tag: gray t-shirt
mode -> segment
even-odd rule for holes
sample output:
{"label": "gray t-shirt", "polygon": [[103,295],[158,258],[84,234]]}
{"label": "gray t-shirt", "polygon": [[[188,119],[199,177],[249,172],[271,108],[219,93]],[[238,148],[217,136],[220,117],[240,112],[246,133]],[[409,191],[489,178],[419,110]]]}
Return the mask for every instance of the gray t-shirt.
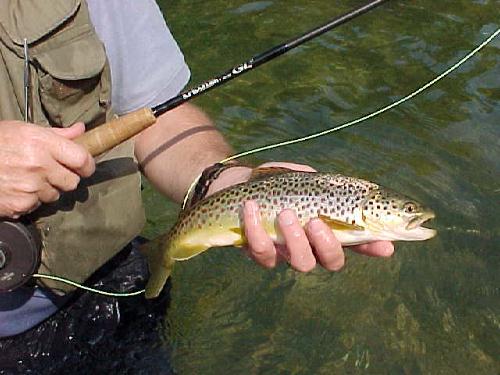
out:
{"label": "gray t-shirt", "polygon": [[189,80],[190,74],[181,52],[167,27],[156,2],[152,0],[87,0],[91,17],[97,32],[104,44],[110,61],[113,86],[112,101],[116,113],[122,114],[144,107],[151,107],[165,101],[179,93]]}
{"label": "gray t-shirt", "polygon": [[[179,93],[189,80],[190,74],[181,52],[166,25],[155,0],[87,0],[92,21],[99,36],[105,45],[112,73],[112,101],[116,113],[122,114],[144,107],[151,107],[169,99]],[[0,295],[0,338],[14,335],[28,330],[56,312],[58,308],[67,298],[63,297],[49,299],[46,291],[39,287],[33,288],[24,287],[12,292]]]}

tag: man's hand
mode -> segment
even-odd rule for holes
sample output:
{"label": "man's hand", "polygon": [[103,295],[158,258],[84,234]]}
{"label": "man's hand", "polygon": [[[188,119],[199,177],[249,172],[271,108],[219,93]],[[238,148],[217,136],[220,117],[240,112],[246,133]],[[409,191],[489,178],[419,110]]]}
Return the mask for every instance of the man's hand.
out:
{"label": "man's hand", "polygon": [[60,192],[75,190],[81,177],[88,177],[95,171],[95,165],[92,156],[81,146],[71,141],[83,133],[85,129],[83,123],[78,123],[69,128],[61,129],[50,129],[18,121],[0,121],[0,216],[15,219],[34,210],[42,203],[49,203],[59,199]]}
{"label": "man's hand", "polygon": [[[311,271],[319,262],[326,270],[337,271],[343,267],[345,260],[344,252],[340,243],[335,237],[329,227],[319,219],[313,219],[303,228],[293,210],[288,209],[281,212],[278,217],[278,224],[282,234],[285,239],[286,245],[275,245],[261,225],[258,204],[253,201],[246,201],[244,207],[244,213],[245,233],[248,243],[247,249],[249,256],[262,266],[269,268],[275,267],[280,260],[284,259],[295,269],[302,272]],[[250,177],[251,169],[243,167],[233,167],[223,172],[219,178],[213,182],[209,190],[212,193],[223,188],[246,180]],[[378,241],[366,244],[350,247],[353,251],[370,256],[387,257],[393,255],[394,247],[390,241]],[[315,171],[310,166],[288,163],[266,163],[260,167],[282,167],[300,171]]]}

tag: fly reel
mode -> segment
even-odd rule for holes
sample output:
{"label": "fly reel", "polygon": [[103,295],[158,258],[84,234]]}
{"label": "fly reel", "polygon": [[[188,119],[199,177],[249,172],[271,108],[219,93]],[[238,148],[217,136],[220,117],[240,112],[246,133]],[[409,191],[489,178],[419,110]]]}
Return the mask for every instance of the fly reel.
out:
{"label": "fly reel", "polygon": [[25,284],[31,277],[38,267],[40,260],[40,255],[41,243],[37,232],[32,226],[16,221],[0,221],[0,292],[9,292]]}

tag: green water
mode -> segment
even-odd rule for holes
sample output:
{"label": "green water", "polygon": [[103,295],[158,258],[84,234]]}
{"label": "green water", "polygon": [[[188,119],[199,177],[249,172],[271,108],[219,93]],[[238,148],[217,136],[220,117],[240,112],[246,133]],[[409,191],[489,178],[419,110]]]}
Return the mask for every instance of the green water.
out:
{"label": "green water", "polygon": [[[172,279],[171,304],[165,315],[165,341],[160,343],[172,351],[172,366],[178,374],[498,374],[500,370],[500,218],[500,36],[488,47],[452,75],[409,102],[367,122],[323,138],[255,155],[250,161],[284,160],[308,164],[322,171],[335,171],[369,179],[414,197],[435,209],[438,216],[435,225],[440,235],[424,243],[397,243],[396,254],[390,259],[367,258],[347,251],[347,265],[341,273],[329,273],[319,268],[309,274],[299,274],[283,265],[272,271],[261,269],[235,249],[217,249],[178,265]],[[395,0],[196,100],[208,112],[237,151],[312,133],[367,114],[413,91],[457,61],[500,26],[500,2],[484,0]],[[362,3],[358,0],[328,1],[312,0],[266,1],[222,0],[200,1],[159,1],[167,20],[191,67],[194,85]],[[172,224],[178,209],[147,189],[145,194],[148,206],[148,237],[163,231]]]}

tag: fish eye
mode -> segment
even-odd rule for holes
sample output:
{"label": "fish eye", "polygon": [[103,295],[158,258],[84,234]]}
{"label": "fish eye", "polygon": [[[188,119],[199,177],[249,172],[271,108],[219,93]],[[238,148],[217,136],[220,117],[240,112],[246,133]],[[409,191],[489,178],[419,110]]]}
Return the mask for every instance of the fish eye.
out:
{"label": "fish eye", "polygon": [[409,214],[414,213],[417,211],[417,207],[415,203],[411,202],[406,202],[404,206],[404,212]]}

